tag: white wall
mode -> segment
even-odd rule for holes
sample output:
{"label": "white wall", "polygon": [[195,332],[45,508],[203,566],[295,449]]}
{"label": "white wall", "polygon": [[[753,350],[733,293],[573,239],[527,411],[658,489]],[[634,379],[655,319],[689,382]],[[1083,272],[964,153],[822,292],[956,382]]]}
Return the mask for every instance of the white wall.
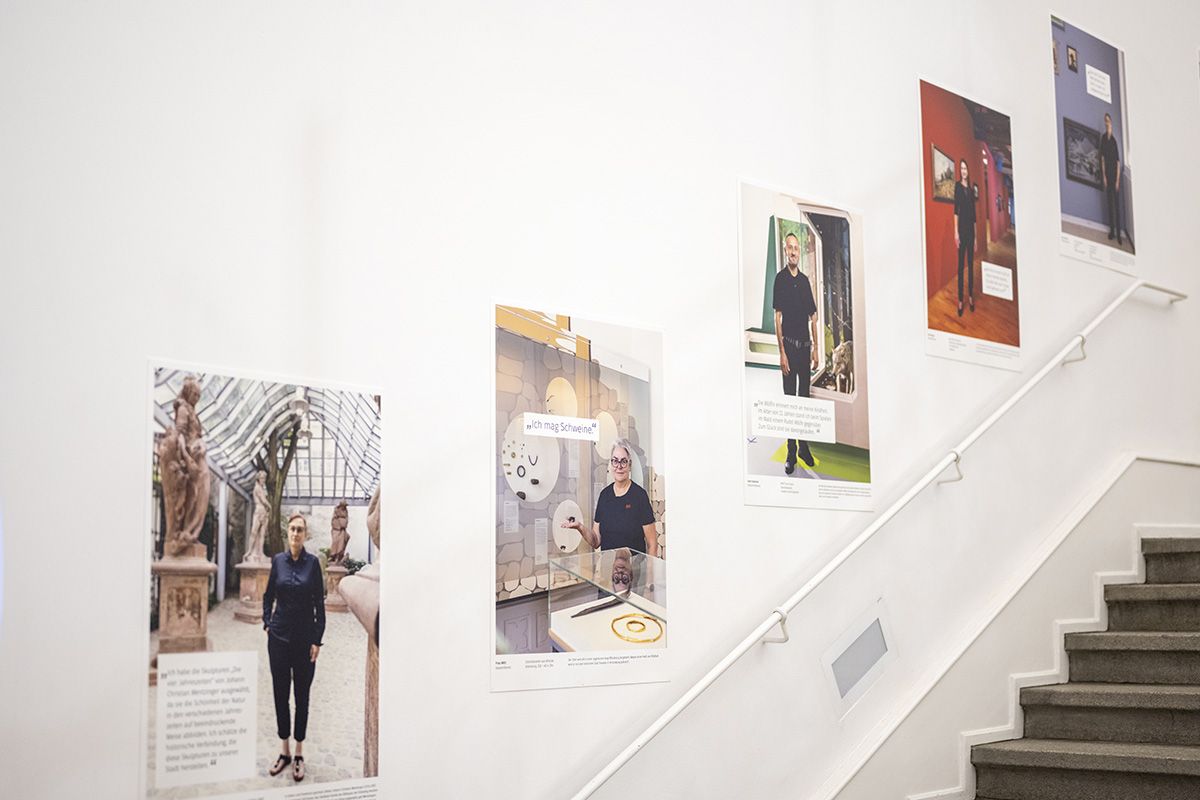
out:
{"label": "white wall", "polygon": [[[133,797],[140,772],[145,626],[143,549],[147,357],[384,388],[384,641],[407,643],[383,654],[381,740],[383,797],[568,797],[871,519],[865,514],[750,508],[741,505],[736,175],[864,212],[874,480],[882,509],[1027,376],[925,357],[917,74],[1013,115],[1023,350],[1035,368],[1129,281],[1057,256],[1057,170],[1047,8],[1040,3],[766,3],[749,6],[581,2],[80,4],[8,0],[0,19],[0,491],[5,511],[5,615],[0,627],[0,771],[13,797]],[[843,764],[921,670],[1123,448],[1196,454],[1200,295],[1166,313],[1157,299],[1133,302],[1089,342],[1090,360],[1060,371],[964,459],[967,482],[931,490],[792,616],[792,644],[755,650],[600,792],[599,797],[808,797]],[[492,302],[524,296],[527,307],[568,307],[664,329],[665,459],[672,529],[672,683],[493,695],[487,691],[494,518],[490,475]],[[1054,11],[1126,49],[1132,135],[1137,139],[1139,261],[1148,277],[1197,295],[1196,160],[1181,156],[1200,125],[1196,74],[1200,10],[1163,0],[1141,5],[1136,27],[1125,2],[1069,0]],[[838,719],[816,663],[821,650],[879,596],[888,608],[900,657],[844,721]]]}
{"label": "white wall", "polygon": [[1105,495],[1069,532],[1061,544],[947,672],[932,690],[837,796],[839,800],[867,800],[942,792],[962,786],[967,792],[946,797],[974,798],[974,775],[961,734],[970,731],[974,742],[1016,738],[1022,731],[1016,695],[1021,685],[1043,685],[1068,679],[1063,633],[1086,630],[1105,630],[1107,618],[1102,586],[1107,583],[1130,583],[1144,580],[1140,536],[1196,536],[1200,517],[1200,468],[1136,461]]}

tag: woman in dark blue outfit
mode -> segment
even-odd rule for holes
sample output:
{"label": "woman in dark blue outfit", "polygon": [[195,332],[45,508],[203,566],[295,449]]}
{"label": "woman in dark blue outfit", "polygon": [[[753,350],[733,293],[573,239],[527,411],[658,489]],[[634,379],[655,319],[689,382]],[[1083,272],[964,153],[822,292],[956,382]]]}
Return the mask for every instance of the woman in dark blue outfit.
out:
{"label": "woman in dark blue outfit", "polygon": [[[291,763],[294,781],[301,781],[305,774],[302,747],[306,732],[310,689],[325,627],[324,590],[320,565],[317,559],[303,548],[307,533],[306,519],[297,512],[288,519],[288,550],[273,557],[269,578],[263,597],[264,628],[268,631],[268,653],[273,685],[278,732],[281,742],[281,753],[269,772],[275,776]],[[288,692],[293,686],[295,697],[295,761],[290,754],[289,738],[292,734]]]}

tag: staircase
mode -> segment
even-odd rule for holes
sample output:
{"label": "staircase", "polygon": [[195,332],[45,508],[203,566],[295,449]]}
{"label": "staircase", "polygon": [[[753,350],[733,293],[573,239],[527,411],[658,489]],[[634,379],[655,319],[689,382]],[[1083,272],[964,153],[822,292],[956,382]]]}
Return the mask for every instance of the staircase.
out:
{"label": "staircase", "polygon": [[1065,642],[1069,663],[1069,683],[1022,689],[1020,697],[1024,713],[1024,739],[973,746],[971,760],[977,770],[976,800],[1200,800],[1200,539],[1143,539],[1142,549],[1146,564],[1146,583],[1105,587],[1109,624],[1107,632],[1066,634]]}

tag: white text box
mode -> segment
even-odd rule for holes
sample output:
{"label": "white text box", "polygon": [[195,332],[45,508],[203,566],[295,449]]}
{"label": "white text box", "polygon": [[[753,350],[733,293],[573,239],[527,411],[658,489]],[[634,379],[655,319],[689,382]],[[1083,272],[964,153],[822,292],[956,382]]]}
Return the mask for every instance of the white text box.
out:
{"label": "white text box", "polygon": [[[753,404],[752,430],[754,435],[800,439],[831,443],[835,442],[834,401],[781,395],[777,397],[756,399]],[[801,376],[802,381],[808,376]]]}
{"label": "white text box", "polygon": [[256,768],[258,653],[253,651],[162,654],[158,655],[155,785],[160,788],[207,783],[252,777]]}
{"label": "white text box", "polygon": [[1013,271],[1009,269],[981,260],[982,282],[982,293],[1008,300],[1013,300]]}
{"label": "white text box", "polygon": [[1111,104],[1112,100],[1111,89],[1111,83],[1109,74],[1094,67],[1089,64],[1085,66],[1087,90],[1088,94],[1092,95],[1106,102]]}

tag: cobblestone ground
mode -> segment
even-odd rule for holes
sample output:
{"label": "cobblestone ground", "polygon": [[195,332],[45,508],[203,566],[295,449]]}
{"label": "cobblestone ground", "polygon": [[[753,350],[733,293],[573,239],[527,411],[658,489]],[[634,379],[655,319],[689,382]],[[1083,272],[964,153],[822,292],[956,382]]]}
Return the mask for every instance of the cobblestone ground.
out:
{"label": "cobblestone ground", "polygon": [[[363,777],[364,688],[367,641],[365,632],[352,613],[330,613],[311,691],[308,727],[304,750],[306,776],[301,785]],[[228,598],[208,613],[208,633],[214,651],[256,651],[259,655],[256,776],[246,779],[155,790],[155,768],[157,687],[149,687],[148,753],[147,776],[148,797],[158,800],[175,800],[274,788],[296,788],[289,769],[274,778],[267,773],[279,752],[267,648],[267,636],[260,624],[249,624],[236,620],[233,614],[238,598]],[[157,633],[152,633],[150,653],[157,653]]]}

